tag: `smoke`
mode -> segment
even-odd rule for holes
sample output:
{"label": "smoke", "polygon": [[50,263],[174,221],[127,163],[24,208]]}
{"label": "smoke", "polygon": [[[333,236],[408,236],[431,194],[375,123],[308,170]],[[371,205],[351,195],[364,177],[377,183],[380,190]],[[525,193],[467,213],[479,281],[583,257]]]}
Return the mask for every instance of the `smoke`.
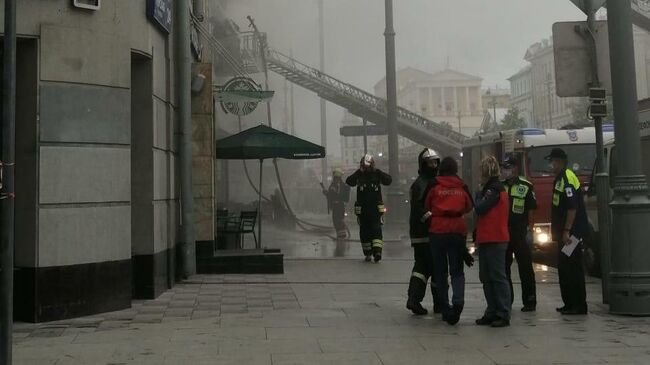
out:
{"label": "smoke", "polygon": [[[420,0],[394,0],[398,69],[409,66],[429,72],[439,71],[448,65],[453,69],[482,77],[486,86],[509,87],[507,79],[524,65],[523,57],[529,45],[550,36],[553,21],[582,20],[586,17],[568,0],[523,1],[519,0],[452,0],[442,1]],[[384,43],[384,2],[380,0],[325,0],[326,73],[371,92],[374,86],[385,74]],[[242,31],[248,29],[247,15],[253,16],[260,30],[268,34],[269,46],[284,53],[292,51],[295,59],[312,66],[318,66],[318,13],[317,0],[222,0],[225,14],[237,23]],[[320,142],[320,121],[318,96],[297,86],[295,92],[297,135],[316,143]],[[328,154],[340,156],[340,149],[338,132],[343,113],[340,107],[328,103]],[[272,74],[270,87],[277,92],[273,102],[274,121],[285,119],[283,94],[284,80]],[[264,114],[255,113],[255,117],[265,120]]]}

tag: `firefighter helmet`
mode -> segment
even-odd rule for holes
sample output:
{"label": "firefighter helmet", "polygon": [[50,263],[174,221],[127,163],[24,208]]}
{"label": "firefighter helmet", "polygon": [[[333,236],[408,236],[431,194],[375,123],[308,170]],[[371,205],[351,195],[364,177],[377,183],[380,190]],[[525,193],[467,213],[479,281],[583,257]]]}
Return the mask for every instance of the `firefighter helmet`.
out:
{"label": "firefighter helmet", "polygon": [[367,167],[374,168],[375,164],[375,161],[373,156],[369,154],[365,154],[361,160],[360,163],[362,166]]}

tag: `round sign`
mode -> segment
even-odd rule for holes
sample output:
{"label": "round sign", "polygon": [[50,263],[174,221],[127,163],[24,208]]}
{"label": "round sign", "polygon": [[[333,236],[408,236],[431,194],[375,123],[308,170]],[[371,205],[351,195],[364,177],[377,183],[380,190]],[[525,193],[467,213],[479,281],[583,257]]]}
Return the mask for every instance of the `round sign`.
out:
{"label": "round sign", "polygon": [[[235,77],[227,82],[223,87],[223,92],[244,91],[260,91],[261,87],[256,82],[249,78],[243,77]],[[228,101],[220,103],[224,112],[234,114],[240,116],[244,116],[250,114],[256,109],[258,102],[253,101],[237,102]]]}

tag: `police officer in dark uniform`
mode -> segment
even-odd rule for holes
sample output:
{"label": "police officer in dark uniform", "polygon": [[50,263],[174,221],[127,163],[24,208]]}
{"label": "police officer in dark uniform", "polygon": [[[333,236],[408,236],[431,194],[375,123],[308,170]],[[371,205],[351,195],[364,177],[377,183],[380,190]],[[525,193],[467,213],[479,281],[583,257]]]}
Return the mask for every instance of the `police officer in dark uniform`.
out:
{"label": "police officer in dark uniform", "polygon": [[373,156],[367,154],[360,160],[360,168],[346,179],[346,184],[357,187],[357,200],[355,204],[355,214],[357,215],[360,228],[360,238],[365,259],[368,262],[374,258],[374,262],[379,262],[382,257],[383,242],[382,225],[382,217],[385,212],[381,189],[381,185],[390,185],[392,182],[392,177],[376,168]]}
{"label": "police officer in dark uniform", "polygon": [[502,163],[502,175],[504,179],[504,186],[508,194],[510,207],[508,224],[510,239],[506,254],[506,272],[509,282],[512,295],[512,302],[514,302],[514,294],[511,273],[511,268],[513,261],[513,254],[517,261],[522,289],[523,312],[531,312],[536,310],[536,288],[530,243],[532,237],[533,217],[530,211],[538,208],[532,183],[520,176],[520,160],[517,155],[510,154]]}
{"label": "police officer in dark uniform", "polygon": [[425,209],[425,200],[430,190],[436,183],[436,177],[440,159],[436,152],[426,147],[418,156],[418,176],[410,188],[410,203],[411,207],[409,223],[411,244],[414,251],[414,264],[411,275],[408,291],[408,299],[406,307],[417,315],[427,315],[427,311],[421,304],[426,292],[427,284],[431,277],[431,290],[434,301],[434,313],[440,313],[441,309],[435,302],[436,295],[436,286],[433,276],[433,258],[430,246],[429,232],[431,213]]}
{"label": "police officer in dark uniform", "polygon": [[[551,217],[551,228],[554,241],[558,243],[558,272],[562,299],[564,303],[563,307],[557,308],[558,312],[567,315],[587,314],[586,293],[584,271],[583,267],[581,241],[588,235],[588,221],[580,181],[571,169],[567,169],[568,157],[565,151],[559,148],[554,148],[546,158],[551,162],[556,177],[554,182]],[[572,248],[576,242],[580,242],[570,253],[561,251],[563,247]]]}

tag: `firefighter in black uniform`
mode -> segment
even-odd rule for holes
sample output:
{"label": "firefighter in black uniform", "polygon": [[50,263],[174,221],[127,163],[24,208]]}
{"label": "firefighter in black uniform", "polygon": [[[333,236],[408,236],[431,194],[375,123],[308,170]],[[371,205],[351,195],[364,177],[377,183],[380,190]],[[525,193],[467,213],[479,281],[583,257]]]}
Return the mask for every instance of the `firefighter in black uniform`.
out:
{"label": "firefighter in black uniform", "polygon": [[360,168],[345,180],[348,185],[357,187],[357,196],[355,206],[355,214],[357,215],[360,228],[360,239],[364,255],[367,262],[371,261],[374,256],[374,262],[380,262],[382,255],[383,244],[382,225],[382,217],[385,212],[381,190],[381,185],[390,185],[392,181],[392,177],[376,168],[374,159],[371,155],[367,154],[360,160]]}
{"label": "firefighter in black uniform", "polygon": [[[553,186],[553,192],[551,216],[551,229],[554,241],[558,243],[558,273],[562,299],[565,305],[555,310],[566,315],[574,315],[587,314],[586,293],[584,272],[582,260],[582,250],[581,243],[588,233],[588,221],[580,181],[572,170],[567,168],[568,162],[568,157],[565,151],[559,148],[553,148],[550,154],[545,158],[551,162],[556,177]],[[561,250],[565,246],[569,248],[576,246],[568,255]],[[578,242],[577,246],[571,244]]]}
{"label": "firefighter in black uniform", "polygon": [[511,273],[511,268],[513,261],[513,254],[517,261],[522,289],[523,312],[531,312],[536,310],[536,288],[531,249],[528,241],[532,238],[533,216],[530,211],[537,208],[537,204],[533,184],[520,176],[520,159],[514,155],[509,155],[502,163],[502,173],[505,180],[503,184],[509,196],[510,209],[508,222],[510,239],[506,254],[506,272],[509,282],[512,295],[512,302],[514,302],[514,294]]}
{"label": "firefighter in black uniform", "polygon": [[332,181],[328,189],[323,191],[327,198],[329,210],[331,208],[333,225],[336,231],[336,235],[337,239],[346,239],[348,232],[348,228],[345,222],[345,204],[349,201],[350,189],[342,180],[343,172],[340,168],[333,169]]}
{"label": "firefighter in black uniform", "polygon": [[436,293],[436,286],[433,276],[433,258],[430,245],[429,230],[431,215],[425,208],[425,201],[430,189],[437,183],[435,178],[440,162],[440,158],[433,150],[426,148],[418,156],[418,176],[410,188],[410,202],[411,208],[409,221],[411,245],[414,251],[414,264],[411,275],[408,291],[408,299],[406,307],[417,315],[427,315],[427,311],[421,304],[426,292],[427,282],[431,277],[431,290],[434,301],[434,312],[439,313],[442,309],[435,303]]}

